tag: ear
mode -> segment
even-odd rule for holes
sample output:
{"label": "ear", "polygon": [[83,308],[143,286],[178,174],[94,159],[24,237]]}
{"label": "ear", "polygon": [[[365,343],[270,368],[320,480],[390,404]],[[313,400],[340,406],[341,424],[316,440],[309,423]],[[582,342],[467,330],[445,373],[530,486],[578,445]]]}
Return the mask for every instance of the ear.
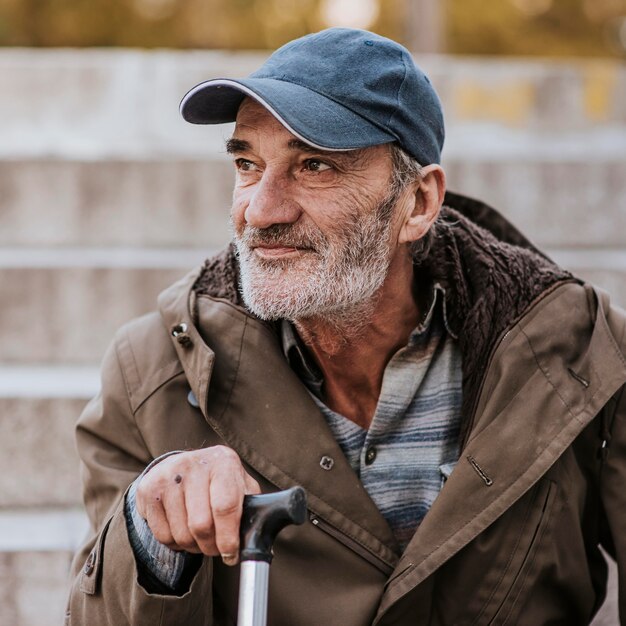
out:
{"label": "ear", "polygon": [[428,231],[438,216],[444,199],[446,184],[445,171],[436,163],[423,168],[423,177],[414,183],[411,200],[410,207],[405,214],[404,220],[399,233],[399,243],[410,243],[423,237]]}

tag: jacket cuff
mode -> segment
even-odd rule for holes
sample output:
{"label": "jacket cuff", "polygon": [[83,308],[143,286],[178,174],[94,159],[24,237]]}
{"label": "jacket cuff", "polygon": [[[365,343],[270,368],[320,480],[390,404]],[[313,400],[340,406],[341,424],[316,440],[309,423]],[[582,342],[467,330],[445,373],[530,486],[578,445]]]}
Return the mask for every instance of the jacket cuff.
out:
{"label": "jacket cuff", "polygon": [[202,555],[197,555],[182,551],[176,551],[159,542],[154,536],[146,520],[141,517],[136,506],[136,490],[140,481],[147,472],[164,459],[181,451],[173,451],[160,456],[150,463],[142,473],[132,484],[126,496],[124,511],[129,539],[143,584],[147,591],[167,595],[180,593],[181,581],[189,581],[197,569],[202,559]]}

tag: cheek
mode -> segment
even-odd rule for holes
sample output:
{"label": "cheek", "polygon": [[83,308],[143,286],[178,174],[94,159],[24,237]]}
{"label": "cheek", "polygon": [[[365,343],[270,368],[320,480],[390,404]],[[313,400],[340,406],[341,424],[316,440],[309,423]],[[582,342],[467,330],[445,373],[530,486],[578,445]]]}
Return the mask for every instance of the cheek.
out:
{"label": "cheek", "polygon": [[375,210],[377,199],[367,188],[356,192],[352,188],[343,187],[335,189],[328,193],[313,193],[302,199],[302,204],[305,208],[306,219],[313,223],[316,228],[332,239],[334,233],[341,231],[348,225],[358,221],[359,217]]}
{"label": "cheek", "polygon": [[346,186],[341,188],[334,189],[332,193],[327,196],[318,194],[311,199],[311,206],[315,207],[316,220],[319,226],[335,227],[338,223],[353,219],[359,216],[363,216],[375,210],[380,200],[373,191],[365,186],[359,189]]}

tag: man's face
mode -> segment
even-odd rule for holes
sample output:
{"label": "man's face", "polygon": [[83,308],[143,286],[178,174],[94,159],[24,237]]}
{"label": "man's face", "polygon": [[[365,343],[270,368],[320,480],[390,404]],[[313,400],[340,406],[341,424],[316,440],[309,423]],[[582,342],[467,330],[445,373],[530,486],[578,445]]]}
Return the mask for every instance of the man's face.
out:
{"label": "man's face", "polygon": [[388,146],[378,146],[357,151],[339,152],[319,151],[300,141],[280,124],[266,109],[248,98],[239,109],[234,135],[228,143],[228,150],[233,155],[237,172],[231,216],[232,229],[240,261],[243,296],[247,306],[263,319],[326,317],[340,316],[372,299],[386,278],[392,256],[394,232],[392,216],[396,198],[390,196],[391,159]]}

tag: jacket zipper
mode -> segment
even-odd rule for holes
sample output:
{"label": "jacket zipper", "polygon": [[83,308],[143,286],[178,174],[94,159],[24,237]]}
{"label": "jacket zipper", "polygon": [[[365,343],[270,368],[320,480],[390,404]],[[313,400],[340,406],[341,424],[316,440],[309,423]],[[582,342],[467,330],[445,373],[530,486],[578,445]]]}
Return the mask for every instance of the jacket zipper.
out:
{"label": "jacket zipper", "polygon": [[487,376],[492,364],[495,354],[500,346],[522,318],[526,316],[530,311],[555,290],[565,284],[579,282],[575,279],[570,278],[559,281],[554,284],[546,290],[537,298],[516,318],[512,322],[507,329],[501,333],[499,337],[494,344],[490,352],[481,381],[479,391],[475,399],[471,410],[469,414],[469,421],[462,441],[460,445],[460,451],[464,449],[468,442],[469,437],[473,428],[477,409],[482,396]]}
{"label": "jacket zipper", "polygon": [[312,524],[347,547],[373,565],[389,577],[395,568],[389,563],[370,550],[337,529],[324,520],[311,513],[310,520]]}

